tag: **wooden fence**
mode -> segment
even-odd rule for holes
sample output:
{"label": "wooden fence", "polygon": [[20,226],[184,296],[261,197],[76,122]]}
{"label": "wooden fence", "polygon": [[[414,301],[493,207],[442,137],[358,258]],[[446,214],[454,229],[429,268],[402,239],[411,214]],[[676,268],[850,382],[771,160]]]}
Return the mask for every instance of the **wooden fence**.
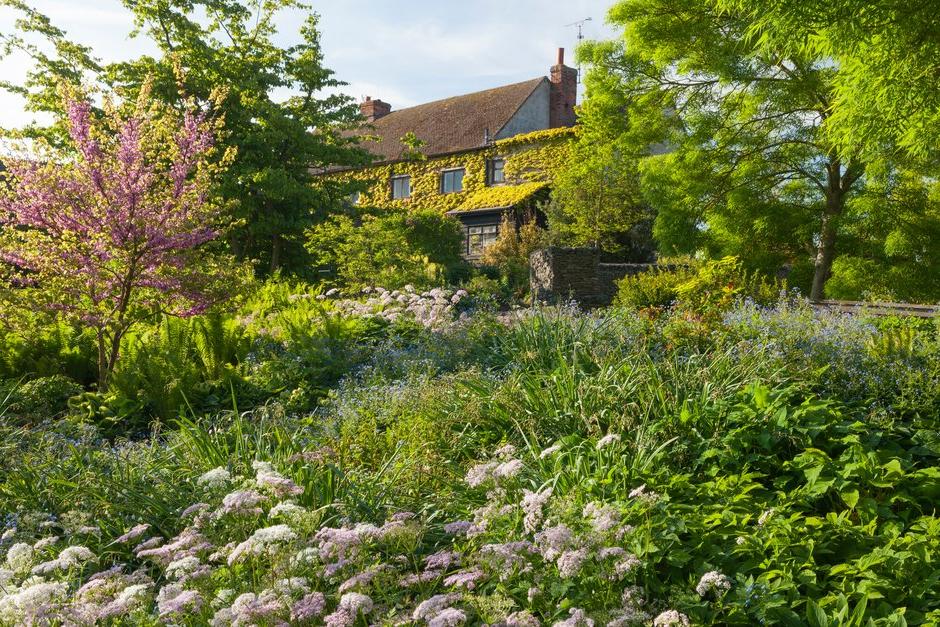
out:
{"label": "wooden fence", "polygon": [[879,302],[867,302],[832,300],[823,300],[821,301],[813,301],[812,305],[816,308],[847,313],[857,313],[878,316],[908,316],[924,318],[929,318],[940,316],[940,305],[921,305],[905,303]]}

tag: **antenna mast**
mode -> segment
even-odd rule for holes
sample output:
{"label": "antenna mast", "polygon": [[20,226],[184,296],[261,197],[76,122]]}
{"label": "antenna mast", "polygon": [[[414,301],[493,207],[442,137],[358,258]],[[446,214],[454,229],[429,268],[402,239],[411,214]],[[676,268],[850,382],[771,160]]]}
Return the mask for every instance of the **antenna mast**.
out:
{"label": "antenna mast", "polygon": [[[565,25],[565,27],[577,27],[577,37],[579,46],[584,39],[583,29],[585,24],[593,19],[590,16],[585,18]],[[579,61],[577,69],[578,73],[578,83],[581,83],[581,65]]]}

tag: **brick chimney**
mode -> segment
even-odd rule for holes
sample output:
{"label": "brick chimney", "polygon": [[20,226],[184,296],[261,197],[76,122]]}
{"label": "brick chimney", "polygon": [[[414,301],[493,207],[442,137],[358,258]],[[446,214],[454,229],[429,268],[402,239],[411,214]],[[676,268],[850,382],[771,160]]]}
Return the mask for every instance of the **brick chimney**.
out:
{"label": "brick chimney", "polygon": [[367,96],[364,102],[360,103],[360,110],[362,115],[366,118],[368,122],[373,122],[378,119],[387,115],[391,112],[391,105],[380,100],[372,100],[372,97]]}
{"label": "brick chimney", "polygon": [[551,128],[573,126],[576,122],[574,108],[577,99],[578,71],[564,64],[564,48],[558,48],[557,64],[551,67],[550,76],[551,85],[550,98],[550,124]]}

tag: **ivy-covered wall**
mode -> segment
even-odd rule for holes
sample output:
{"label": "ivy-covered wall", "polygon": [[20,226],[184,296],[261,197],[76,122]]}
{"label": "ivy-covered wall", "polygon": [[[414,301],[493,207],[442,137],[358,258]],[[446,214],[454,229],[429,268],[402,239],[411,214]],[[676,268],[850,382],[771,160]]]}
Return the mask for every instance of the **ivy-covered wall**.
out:
{"label": "ivy-covered wall", "polygon": [[[575,129],[567,127],[538,131],[497,141],[490,146],[445,156],[382,164],[362,169],[334,173],[326,175],[340,182],[361,182],[359,205],[395,208],[437,209],[441,212],[512,206],[521,203],[549,185],[555,174],[564,164],[576,133]],[[465,167],[462,192],[444,194],[440,193],[440,177],[442,170]],[[505,185],[486,186],[486,165],[489,160],[498,157],[504,158]],[[411,198],[392,200],[391,176],[409,175],[411,179]]]}

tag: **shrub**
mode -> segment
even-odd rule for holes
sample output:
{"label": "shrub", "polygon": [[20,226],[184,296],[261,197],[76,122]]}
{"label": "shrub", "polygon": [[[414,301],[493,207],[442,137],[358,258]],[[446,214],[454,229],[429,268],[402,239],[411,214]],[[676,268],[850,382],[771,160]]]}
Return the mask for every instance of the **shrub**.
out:
{"label": "shrub", "polygon": [[361,208],[349,215],[335,215],[309,231],[307,247],[317,264],[331,270],[338,284],[355,288],[377,285],[398,288],[411,284],[422,287],[440,285],[446,276],[464,263],[460,255],[462,236],[458,221],[431,210],[370,209]]}
{"label": "shrub", "polygon": [[637,309],[652,308],[667,308],[674,304],[678,297],[678,287],[696,275],[694,270],[685,266],[679,266],[671,269],[664,269],[658,268],[621,279],[617,284],[618,289],[613,303],[617,306]]}
{"label": "shrub", "polygon": [[62,414],[67,408],[67,403],[70,398],[83,392],[82,386],[64,375],[53,375],[46,377],[42,377],[27,381],[17,385],[10,391],[7,401],[6,414],[20,421],[31,420],[46,420]]}
{"label": "shrub", "polygon": [[503,283],[516,298],[521,298],[529,291],[529,256],[535,251],[546,246],[548,242],[548,235],[536,222],[532,215],[517,230],[515,222],[506,214],[502,221],[496,241],[484,250],[482,262],[497,269]]}

